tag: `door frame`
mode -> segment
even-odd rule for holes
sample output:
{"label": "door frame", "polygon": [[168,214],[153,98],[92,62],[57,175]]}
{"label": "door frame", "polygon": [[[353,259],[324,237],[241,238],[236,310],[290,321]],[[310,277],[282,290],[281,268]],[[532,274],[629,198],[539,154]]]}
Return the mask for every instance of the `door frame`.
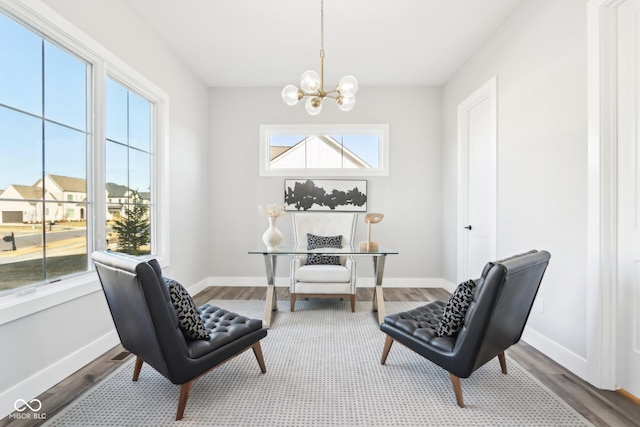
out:
{"label": "door frame", "polygon": [[494,76],[460,103],[457,110],[457,146],[458,150],[457,179],[458,208],[457,227],[457,278],[458,282],[469,279],[466,275],[468,261],[467,256],[468,233],[462,230],[468,223],[468,198],[469,194],[468,181],[468,169],[469,153],[468,146],[469,124],[469,112],[480,103],[488,99],[491,104],[491,128],[492,132],[491,141],[491,157],[493,162],[492,173],[493,200],[487,202],[487,209],[491,209],[491,226],[492,232],[491,261],[496,257],[497,234],[497,110],[497,76]]}
{"label": "door frame", "polygon": [[614,390],[616,386],[616,348],[618,281],[617,274],[618,262],[617,251],[618,201],[617,197],[618,175],[617,161],[618,155],[617,120],[617,8],[628,0],[589,0],[587,5],[588,63],[588,184],[587,309],[586,324],[587,358],[587,381],[599,388]]}

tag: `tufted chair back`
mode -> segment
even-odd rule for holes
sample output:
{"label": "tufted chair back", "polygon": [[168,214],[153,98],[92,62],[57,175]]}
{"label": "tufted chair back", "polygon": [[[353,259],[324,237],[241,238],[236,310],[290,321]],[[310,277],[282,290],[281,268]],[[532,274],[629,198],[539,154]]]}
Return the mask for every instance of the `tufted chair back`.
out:
{"label": "tufted chair back", "polygon": [[203,374],[233,357],[252,348],[262,372],[266,372],[259,341],[268,334],[260,319],[250,319],[208,304],[198,307],[198,314],[208,334],[208,338],[195,340],[186,338],[180,327],[177,313],[172,303],[160,266],[156,260],[145,260],[141,258],[115,252],[97,252],[91,254],[117,331],[123,346],[137,357],[132,380],[137,382],[143,363],[147,363],[173,383],[181,385],[176,421],[182,418],[193,381]]}
{"label": "tufted chair back", "polygon": [[[295,302],[298,297],[320,297],[349,298],[351,303],[351,310],[355,312],[356,276],[356,262],[352,256],[339,256],[339,265],[307,265],[307,255],[301,255],[293,258],[291,262],[291,274],[290,297],[291,311],[295,311]],[[342,247],[354,245],[357,213],[331,212],[308,213],[293,213],[292,218],[294,245],[306,249],[308,242],[307,233],[325,237],[342,235]]]}
{"label": "tufted chair back", "polygon": [[464,406],[459,378],[467,378],[478,368],[497,356],[504,374],[506,374],[505,350],[520,340],[538,290],[550,259],[550,252],[534,250],[498,261],[487,263],[480,278],[476,279],[471,303],[464,317],[462,329],[454,336],[438,336],[436,331],[443,315],[444,301],[435,301],[407,312],[388,315],[380,328],[388,335],[381,362],[383,365],[395,339],[449,372],[459,406]]}
{"label": "tufted chair back", "polygon": [[473,300],[465,317],[463,328],[456,337],[453,353],[459,355],[458,377],[467,377],[476,369],[495,357],[505,349],[518,342],[522,334],[532,307],[544,273],[549,261],[549,253],[545,251],[531,251],[498,261],[486,263],[480,278],[476,280]]}
{"label": "tufted chair back", "polygon": [[[307,233],[323,236],[333,236],[342,235],[342,246],[349,246],[354,244],[356,226],[357,214],[353,213],[319,212],[321,213],[296,213],[292,214],[293,234],[294,244],[306,248],[307,244]],[[345,261],[345,257],[341,257],[342,265]],[[307,257],[300,257],[304,260]]]}
{"label": "tufted chair back", "polygon": [[162,276],[161,268],[156,260],[146,262],[138,258],[115,252],[96,252],[92,255],[114,323],[122,344],[125,348],[143,359],[156,370],[172,381],[180,382],[180,373],[175,369],[187,352],[187,344],[179,327],[177,315],[171,303],[170,297]]}

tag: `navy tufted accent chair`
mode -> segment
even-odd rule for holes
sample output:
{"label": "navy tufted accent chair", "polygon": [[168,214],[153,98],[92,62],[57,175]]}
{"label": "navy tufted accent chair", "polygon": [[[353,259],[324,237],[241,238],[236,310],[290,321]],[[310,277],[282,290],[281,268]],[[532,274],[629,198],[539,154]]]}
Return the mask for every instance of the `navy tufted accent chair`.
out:
{"label": "navy tufted accent chair", "polygon": [[147,363],[173,383],[181,385],[176,420],[180,420],[183,416],[193,381],[215,367],[251,348],[263,373],[267,373],[259,341],[267,335],[261,320],[248,318],[208,304],[199,307],[198,311],[210,335],[210,340],[187,340],[178,325],[178,318],[163,278],[160,266],[156,260],[147,261],[141,258],[114,252],[94,252],[92,256],[115,326],[123,346],[137,357],[132,380],[137,382],[143,363]]}
{"label": "navy tufted accent chair", "polygon": [[475,370],[497,356],[503,373],[507,374],[505,350],[520,340],[523,331],[540,284],[550,259],[550,254],[546,251],[534,250],[499,261],[487,263],[480,278],[476,280],[473,299],[464,319],[462,330],[454,337],[438,337],[436,334],[445,303],[441,301],[436,301],[410,311],[386,316],[380,328],[387,336],[380,364],[385,363],[393,342],[397,341],[431,361],[449,372],[458,405],[464,407],[460,378],[468,378]]}

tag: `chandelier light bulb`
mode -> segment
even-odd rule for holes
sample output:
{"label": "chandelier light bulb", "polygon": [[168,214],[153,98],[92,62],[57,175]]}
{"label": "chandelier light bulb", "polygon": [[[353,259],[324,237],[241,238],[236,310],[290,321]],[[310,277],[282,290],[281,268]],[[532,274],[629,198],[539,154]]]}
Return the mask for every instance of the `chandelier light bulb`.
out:
{"label": "chandelier light bulb", "polygon": [[339,95],[336,101],[339,107],[342,111],[351,111],[353,108],[355,104],[356,100],[354,95],[348,93],[343,95]]}
{"label": "chandelier light bulb", "polygon": [[303,96],[297,87],[293,85],[287,85],[282,91],[282,96],[283,100],[286,104],[291,106],[296,105]]}
{"label": "chandelier light bulb", "polygon": [[314,70],[310,70],[303,73],[301,77],[301,89],[306,93],[313,93],[317,92],[320,88],[320,77],[317,72],[313,71]]}
{"label": "chandelier light bulb", "polygon": [[308,97],[305,103],[305,109],[308,114],[313,115],[317,115],[321,112],[322,108],[322,102],[321,98],[317,97]]}
{"label": "chandelier light bulb", "polygon": [[356,78],[350,75],[348,75],[341,78],[339,82],[337,90],[341,94],[348,94],[355,95],[358,90],[358,82]]}

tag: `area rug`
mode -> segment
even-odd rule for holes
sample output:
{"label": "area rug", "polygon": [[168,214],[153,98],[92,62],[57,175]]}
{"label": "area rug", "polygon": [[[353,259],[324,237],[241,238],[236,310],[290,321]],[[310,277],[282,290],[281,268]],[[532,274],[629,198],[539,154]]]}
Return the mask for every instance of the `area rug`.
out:
{"label": "area rug", "polygon": [[[49,420],[48,426],[312,426],[589,426],[589,422],[507,356],[508,375],[502,374],[497,360],[482,367],[469,378],[461,380],[466,407],[458,408],[447,372],[399,344],[394,345],[384,366],[380,362],[385,335],[380,331],[369,302],[357,302],[355,314],[351,312],[348,301],[313,299],[298,301],[295,312],[289,312],[289,302],[279,301],[279,310],[273,317],[272,326],[262,344],[267,373],[262,375],[252,352],[247,352],[202,377],[194,383],[183,420],[174,421],[180,387],[172,384],[146,364],[143,368],[138,382],[131,382],[133,360],[127,363]],[[264,301],[224,301],[209,302],[246,316],[262,318]],[[386,314],[415,308],[421,303],[386,302]]]}

